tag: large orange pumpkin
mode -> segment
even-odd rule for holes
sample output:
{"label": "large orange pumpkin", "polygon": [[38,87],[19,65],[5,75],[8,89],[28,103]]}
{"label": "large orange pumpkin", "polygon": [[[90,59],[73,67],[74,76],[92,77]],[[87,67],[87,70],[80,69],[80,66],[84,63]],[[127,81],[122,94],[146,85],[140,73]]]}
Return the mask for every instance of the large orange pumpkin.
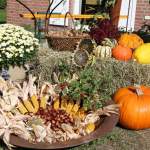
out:
{"label": "large orange pumpkin", "polygon": [[120,45],[130,48],[135,49],[144,43],[142,39],[136,34],[131,33],[127,34],[129,33],[126,33],[122,34],[118,42]]}
{"label": "large orange pumpkin", "polygon": [[128,129],[132,129],[136,130],[150,128],[150,87],[142,86],[134,86],[136,87],[131,86],[131,87],[120,88],[120,89],[116,91],[113,98],[115,102],[116,103],[120,105],[120,116],[119,123],[124,127]]}
{"label": "large orange pumpkin", "polygon": [[127,61],[131,59],[132,57],[132,50],[129,48],[119,45],[116,46],[116,47],[112,49],[112,56],[118,60]]}

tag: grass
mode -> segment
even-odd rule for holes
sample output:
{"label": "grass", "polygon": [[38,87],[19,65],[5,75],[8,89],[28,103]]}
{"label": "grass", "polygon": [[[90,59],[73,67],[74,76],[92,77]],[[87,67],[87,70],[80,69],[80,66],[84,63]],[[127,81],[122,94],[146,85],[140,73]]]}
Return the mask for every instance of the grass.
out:
{"label": "grass", "polygon": [[6,13],[5,9],[0,9],[0,23],[5,23],[6,21]]}

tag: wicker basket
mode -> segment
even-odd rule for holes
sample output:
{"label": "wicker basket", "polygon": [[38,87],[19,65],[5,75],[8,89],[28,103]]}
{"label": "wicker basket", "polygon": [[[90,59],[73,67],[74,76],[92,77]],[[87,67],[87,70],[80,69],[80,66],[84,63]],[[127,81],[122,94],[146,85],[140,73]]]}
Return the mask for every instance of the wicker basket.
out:
{"label": "wicker basket", "polygon": [[[61,34],[58,35],[57,33],[56,35],[52,33],[54,32],[52,31],[48,32],[47,31],[46,37],[49,45],[53,50],[62,51],[74,51],[78,42],[82,39],[85,38],[90,38],[88,34],[82,34],[81,36],[81,34],[77,36],[77,35],[74,34],[73,36],[69,36]],[[64,30],[62,31],[54,31],[56,34],[56,32],[59,33],[66,31],[69,31],[69,29],[65,29],[66,23],[66,19],[67,15],[70,15],[71,17],[71,19],[73,23],[74,24],[74,21],[72,15],[68,12],[67,12],[64,19]],[[75,25],[74,25],[74,29],[71,30],[75,31]]]}

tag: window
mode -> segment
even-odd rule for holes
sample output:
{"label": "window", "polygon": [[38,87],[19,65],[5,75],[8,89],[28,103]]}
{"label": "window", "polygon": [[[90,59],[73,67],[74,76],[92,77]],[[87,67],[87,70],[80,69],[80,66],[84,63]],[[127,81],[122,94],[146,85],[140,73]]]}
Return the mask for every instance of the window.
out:
{"label": "window", "polygon": [[82,0],[82,14],[95,14],[97,12],[98,8],[98,1],[96,0]]}
{"label": "window", "polygon": [[[66,0],[60,4],[53,12],[53,14],[64,14],[69,11],[69,0]],[[64,19],[62,18],[51,18],[50,20],[50,24],[55,25],[63,26],[64,24]],[[51,11],[58,3],[62,0],[54,0],[54,1],[51,7]],[[68,20],[66,20],[66,25],[68,25]]]}

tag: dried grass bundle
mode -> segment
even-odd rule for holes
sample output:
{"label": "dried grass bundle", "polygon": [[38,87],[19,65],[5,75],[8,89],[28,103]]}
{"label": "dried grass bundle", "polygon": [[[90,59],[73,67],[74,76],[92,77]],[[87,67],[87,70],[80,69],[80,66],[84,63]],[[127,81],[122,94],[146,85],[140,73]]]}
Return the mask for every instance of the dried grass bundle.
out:
{"label": "dried grass bundle", "polygon": [[[111,58],[109,59],[105,59],[99,60],[91,67],[95,68],[97,74],[101,81],[100,90],[102,100],[106,99],[110,99],[112,95],[118,88],[130,85],[137,84],[150,85],[150,65],[143,65],[133,61],[127,62],[122,62]],[[60,60],[64,60],[67,64],[71,63],[71,56],[72,54],[68,52],[58,52],[50,50],[45,50],[41,51],[40,51],[38,55],[39,59],[39,65],[34,69],[32,73],[36,75],[40,74],[41,78],[41,81],[51,81],[51,75],[55,65],[57,65]]]}

